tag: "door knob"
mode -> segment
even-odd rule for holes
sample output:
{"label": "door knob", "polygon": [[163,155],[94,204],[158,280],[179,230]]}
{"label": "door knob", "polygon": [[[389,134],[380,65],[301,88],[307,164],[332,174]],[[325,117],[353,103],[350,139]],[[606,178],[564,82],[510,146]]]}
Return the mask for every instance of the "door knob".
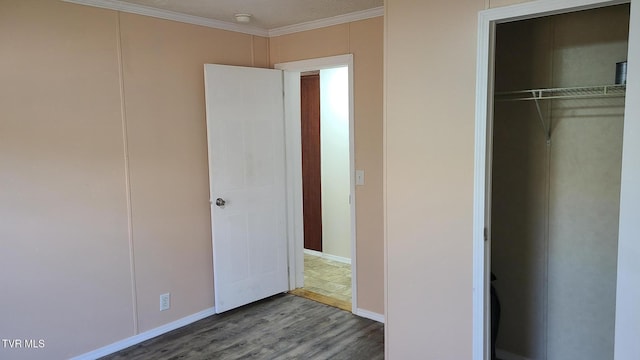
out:
{"label": "door knob", "polygon": [[217,198],[215,204],[217,205],[215,206],[221,207],[225,205],[226,203],[226,201],[225,200],[221,198]]}

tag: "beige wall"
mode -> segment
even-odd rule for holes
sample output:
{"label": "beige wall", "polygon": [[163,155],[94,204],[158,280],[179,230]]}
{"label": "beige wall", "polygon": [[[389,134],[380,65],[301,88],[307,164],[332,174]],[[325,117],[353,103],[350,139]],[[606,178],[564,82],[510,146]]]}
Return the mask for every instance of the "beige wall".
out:
{"label": "beige wall", "polygon": [[489,8],[494,8],[511,5],[522,3],[530,1],[535,1],[533,0],[485,0],[488,5]]}
{"label": "beige wall", "polygon": [[[0,346],[0,358],[35,359],[67,358],[133,334],[133,311],[127,230],[126,194],[117,53],[116,13],[47,1],[1,1],[0,6],[0,166],[0,286],[2,290],[0,333],[3,339],[44,339],[46,348],[39,350],[11,350]],[[95,331],[86,331],[87,324],[91,324]]]}
{"label": "beige wall", "polygon": [[298,33],[270,38],[270,60],[271,64],[352,53],[354,58],[355,158],[356,168],[364,170],[366,174],[365,185],[356,187],[357,274],[358,308],[381,314],[384,312],[383,277],[383,230],[382,185],[382,93],[383,45],[382,41],[383,19],[380,17],[371,19]]}
{"label": "beige wall", "polygon": [[[282,61],[347,53],[355,53],[356,99],[356,164],[367,171],[367,185],[358,189],[359,279],[359,308],[383,313],[381,168],[382,18],[333,27],[303,34],[297,44],[293,35],[278,38],[270,48],[270,39],[53,1],[15,0],[0,3],[1,74],[0,211],[2,215],[0,263],[4,274],[16,274],[2,279],[2,288],[8,289],[2,313],[2,337],[45,339],[46,348],[35,352],[10,354],[27,358],[58,358],[81,354],[213,306],[213,295],[204,104],[203,63],[266,67]],[[158,312],[160,293],[172,293],[171,310]],[[308,34],[318,34],[327,46],[308,47]]]}
{"label": "beige wall", "polygon": [[477,15],[484,6],[484,0],[456,2],[441,0],[419,2],[410,0],[390,0],[386,2],[385,63],[385,188],[386,218],[386,350],[388,359],[471,359],[472,331],[472,240],[475,82],[476,71]]}
{"label": "beige wall", "polygon": [[[505,5],[522,1],[472,1],[462,2],[440,1],[419,2],[407,0],[386,0],[385,5],[385,139],[384,160],[386,276],[386,343],[387,359],[470,359],[472,343],[472,224],[475,82],[478,11],[484,7]],[[632,320],[618,319],[626,322],[616,330],[625,330],[624,336],[617,336],[616,343],[624,342],[615,356],[635,354],[627,348],[637,348],[633,340],[635,326]],[[629,212],[626,217],[625,243],[627,270],[637,249],[629,245],[635,229]],[[637,320],[638,311],[630,310],[637,293],[626,287],[624,294],[625,315]],[[632,161],[627,163],[628,185],[637,174]],[[636,267],[631,266],[631,272],[623,274],[626,286],[631,285]],[[627,190],[628,198],[636,198],[637,191]],[[625,149],[627,136],[635,134],[632,130],[625,130]],[[628,211],[634,206],[621,207]]]}
{"label": "beige wall", "polygon": [[[213,285],[206,131],[204,100],[203,63],[214,63],[250,66],[252,62],[251,36],[123,13],[120,15],[121,23],[125,109],[130,167],[133,235],[139,323],[140,331],[145,331],[177,318],[192,314],[213,305]],[[158,312],[159,294],[171,292],[172,310],[167,312]]]}
{"label": "beige wall", "polygon": [[[13,352],[0,347],[0,357],[40,359],[68,358],[134,335],[137,321],[139,333],[213,306],[213,291],[203,74],[204,62],[268,67],[268,39],[48,0],[7,0],[0,2],[0,194],[0,286],[3,290],[0,331],[3,338],[44,339],[45,349]],[[171,310],[159,313],[159,294],[171,292]],[[129,190],[131,198],[131,216],[127,213]]]}

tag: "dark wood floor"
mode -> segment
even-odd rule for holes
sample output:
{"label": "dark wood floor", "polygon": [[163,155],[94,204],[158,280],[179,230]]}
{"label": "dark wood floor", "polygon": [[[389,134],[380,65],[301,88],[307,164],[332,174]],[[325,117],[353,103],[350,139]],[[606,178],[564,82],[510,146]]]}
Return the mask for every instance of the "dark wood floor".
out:
{"label": "dark wood floor", "polygon": [[383,324],[359,317],[342,310],[289,294],[282,294],[218,315],[212,316],[103,358],[103,360],[138,359],[310,359],[340,359],[359,360],[384,359],[384,351]]}

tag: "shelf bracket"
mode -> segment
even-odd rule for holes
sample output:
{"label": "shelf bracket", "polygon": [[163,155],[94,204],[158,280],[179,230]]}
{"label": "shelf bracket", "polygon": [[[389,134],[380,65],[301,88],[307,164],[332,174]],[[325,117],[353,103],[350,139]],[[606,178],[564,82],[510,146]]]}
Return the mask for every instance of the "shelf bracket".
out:
{"label": "shelf bracket", "polygon": [[541,110],[539,102],[539,98],[541,98],[541,93],[538,94],[536,91],[532,91],[532,93],[535,103],[539,119],[544,133],[547,144],[548,145],[550,144],[551,140],[550,125],[549,127],[545,121],[544,122],[544,117]]}

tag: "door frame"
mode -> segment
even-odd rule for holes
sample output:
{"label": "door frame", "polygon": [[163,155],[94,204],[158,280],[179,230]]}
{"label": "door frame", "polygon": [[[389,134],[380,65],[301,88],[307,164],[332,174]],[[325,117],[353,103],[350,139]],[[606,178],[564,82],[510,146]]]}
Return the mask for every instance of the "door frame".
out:
{"label": "door frame", "polygon": [[348,93],[349,99],[349,148],[350,182],[351,264],[352,288],[352,312],[356,313],[357,307],[356,205],[355,186],[354,89],[353,74],[353,54],[342,55],[289,62],[275,64],[274,69],[284,70],[285,114],[285,125],[287,180],[287,194],[289,281],[290,290],[302,287],[304,283],[304,231],[302,205],[302,173],[300,120],[301,122],[300,95],[300,73],[305,72],[347,66],[349,87]]}
{"label": "door frame", "polygon": [[[490,325],[490,254],[491,244],[490,233],[492,136],[493,132],[493,102],[490,96],[494,90],[494,57],[496,24],[628,3],[631,4],[628,57],[629,71],[627,75],[627,99],[640,99],[640,73],[637,68],[640,64],[640,0],[538,0],[515,5],[480,11],[478,21],[478,34],[476,92],[474,180],[473,233],[473,360],[489,359]],[[640,310],[637,306],[640,301],[640,289],[636,286],[640,275],[640,244],[637,240],[640,229],[640,222],[637,215],[640,211],[640,191],[634,184],[640,183],[640,104],[626,101],[625,109],[621,191],[620,196],[620,219],[619,223],[614,360],[633,359],[640,351],[640,344],[637,340],[637,335],[640,331]]]}

